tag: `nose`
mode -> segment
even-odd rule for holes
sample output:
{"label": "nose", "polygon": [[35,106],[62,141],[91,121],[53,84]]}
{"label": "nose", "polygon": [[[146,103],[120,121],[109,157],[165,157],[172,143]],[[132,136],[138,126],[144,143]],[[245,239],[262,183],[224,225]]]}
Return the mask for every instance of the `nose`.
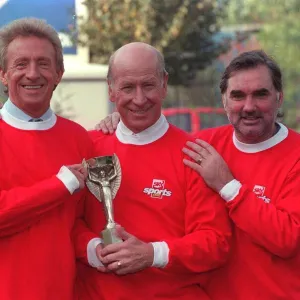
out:
{"label": "nose", "polygon": [[145,96],[144,92],[142,88],[138,86],[136,89],[133,101],[134,104],[138,106],[143,106],[146,102],[147,100]]}
{"label": "nose", "polygon": [[252,112],[256,110],[256,101],[253,96],[249,96],[247,97],[246,97],[243,108],[243,110],[248,112]]}
{"label": "nose", "polygon": [[40,78],[40,72],[37,64],[33,62],[29,64],[27,69],[26,71],[26,75],[27,79],[32,80],[30,81],[34,81]]}

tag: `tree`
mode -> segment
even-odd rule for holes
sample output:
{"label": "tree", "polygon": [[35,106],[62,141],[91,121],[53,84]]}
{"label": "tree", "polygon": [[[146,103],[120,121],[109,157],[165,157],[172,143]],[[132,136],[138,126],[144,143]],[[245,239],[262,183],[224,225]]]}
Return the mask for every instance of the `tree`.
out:
{"label": "tree", "polygon": [[148,43],[159,49],[164,54],[168,71],[170,75],[170,84],[187,86],[195,79],[197,71],[203,69],[211,63],[225,48],[223,42],[214,40],[214,34],[219,30],[218,19],[223,13],[228,0],[113,0],[86,0],[82,3],[87,7],[89,18],[81,21],[80,30],[87,39],[78,41],[90,47],[90,62],[107,63],[109,56],[117,49],[128,42],[139,41]]}
{"label": "tree", "polygon": [[231,0],[228,10],[228,23],[232,24],[237,23],[237,24],[254,22],[262,25],[258,38],[262,48],[269,54],[273,56],[279,64],[283,72],[284,82],[284,96],[285,94],[284,110],[285,116],[284,121],[291,127],[300,129],[299,126],[300,109],[299,105],[300,93],[300,54],[299,50],[300,38],[300,25],[299,21],[300,15],[300,0],[267,0],[263,1],[259,0]]}

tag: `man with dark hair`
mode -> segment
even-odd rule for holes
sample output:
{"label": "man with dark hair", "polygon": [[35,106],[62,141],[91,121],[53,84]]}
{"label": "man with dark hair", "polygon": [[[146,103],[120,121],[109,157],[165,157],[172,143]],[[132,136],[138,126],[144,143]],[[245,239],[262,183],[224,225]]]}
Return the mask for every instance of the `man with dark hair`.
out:
{"label": "man with dark hair", "polygon": [[[227,206],[231,220],[235,226],[233,252],[228,263],[224,268],[214,271],[211,278],[204,287],[209,296],[214,300],[240,300],[275,299],[296,300],[300,299],[300,203],[298,199],[300,192],[300,135],[275,120],[283,101],[282,78],[280,69],[274,60],[261,51],[250,51],[240,55],[231,62],[224,72],[220,85],[223,103],[231,125],[205,130],[198,134],[198,139],[193,143],[189,141],[183,150],[193,161],[185,159],[184,163],[199,173],[208,185],[220,194]],[[117,114],[106,119],[99,125],[107,132],[112,130],[118,118]]]}
{"label": "man with dark hair", "polygon": [[282,79],[281,72],[275,61],[269,57],[262,51],[250,51],[242,54],[233,60],[225,70],[220,85],[223,103],[231,125],[202,131],[195,143],[188,142],[183,151],[194,161],[184,160],[185,164],[196,170],[210,187],[220,194],[227,206],[231,220],[235,223],[233,253],[227,266],[221,270],[217,270],[205,289],[214,300],[250,299],[280,299],[293,300],[300,299],[300,277],[299,273],[300,263],[300,204],[299,200],[300,188],[300,135],[276,121],[277,113],[283,102]]}

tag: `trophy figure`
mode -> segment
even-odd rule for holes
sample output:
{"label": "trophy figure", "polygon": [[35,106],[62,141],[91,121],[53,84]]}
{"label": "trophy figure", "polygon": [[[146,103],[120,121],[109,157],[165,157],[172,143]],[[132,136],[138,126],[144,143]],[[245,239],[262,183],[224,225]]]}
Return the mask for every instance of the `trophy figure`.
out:
{"label": "trophy figure", "polygon": [[101,202],[102,202],[106,219],[107,222],[105,228],[102,232],[102,237],[104,245],[122,242],[120,238],[116,236],[115,231],[116,224],[114,220],[113,207],[113,200],[116,195],[121,183],[121,170],[120,163],[118,158],[115,154],[112,156],[107,156],[95,157],[88,160],[83,160],[83,166],[87,169],[88,175],[86,182],[86,184],[90,192]]}

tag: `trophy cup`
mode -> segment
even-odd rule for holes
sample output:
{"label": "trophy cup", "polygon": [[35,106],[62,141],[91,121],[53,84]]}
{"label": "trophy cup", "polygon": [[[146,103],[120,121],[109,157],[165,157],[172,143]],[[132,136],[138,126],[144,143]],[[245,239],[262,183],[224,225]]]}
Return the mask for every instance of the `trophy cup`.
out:
{"label": "trophy cup", "polygon": [[83,166],[87,169],[88,175],[86,182],[86,184],[90,192],[101,202],[102,202],[107,223],[104,230],[101,232],[104,245],[122,242],[120,238],[116,236],[115,231],[116,224],[114,220],[113,209],[113,200],[116,195],[121,183],[121,170],[120,163],[118,158],[115,154],[112,156],[105,156],[95,157],[88,160],[83,160]]}

